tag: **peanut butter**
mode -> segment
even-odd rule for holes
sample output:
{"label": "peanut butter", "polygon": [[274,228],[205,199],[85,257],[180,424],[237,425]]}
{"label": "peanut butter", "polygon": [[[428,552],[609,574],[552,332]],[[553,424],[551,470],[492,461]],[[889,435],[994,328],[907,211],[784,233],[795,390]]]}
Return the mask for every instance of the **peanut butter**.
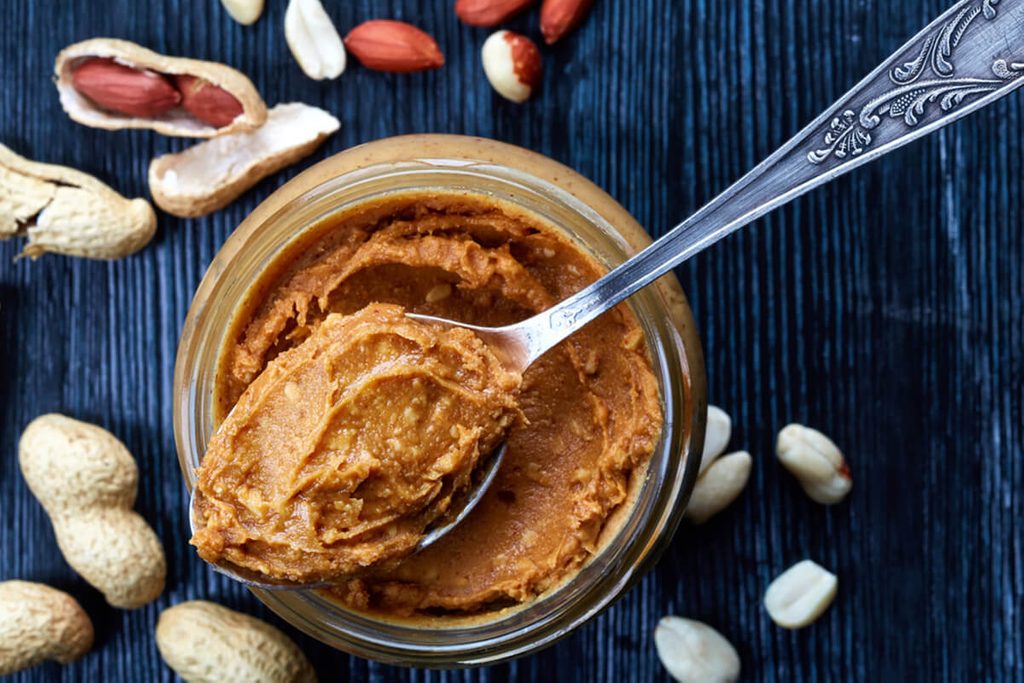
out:
{"label": "peanut butter", "polygon": [[[476,509],[456,528],[424,552],[378,564],[334,587],[331,594],[353,608],[396,616],[483,615],[488,611],[528,601],[571,578],[596,551],[609,517],[626,501],[631,479],[642,474],[663,426],[658,391],[639,324],[628,308],[620,305],[538,360],[523,376],[517,399],[522,416],[513,420],[504,398],[479,403],[502,413],[477,445],[481,452],[507,427],[508,451],[494,484]],[[275,259],[242,303],[218,366],[217,416],[227,424],[276,370],[275,364],[339,322],[377,302],[480,325],[503,325],[529,317],[577,291],[605,272],[599,263],[542,219],[480,194],[404,192],[345,209],[308,232]],[[371,506],[315,521],[275,530],[282,549],[314,538],[329,551],[352,540],[338,529],[366,529],[408,503],[409,497],[380,495]],[[425,427],[409,431],[384,410],[381,423],[372,427],[380,439],[397,438],[408,448],[424,442]],[[508,382],[493,370],[476,374],[475,396],[484,397],[484,384]],[[438,426],[451,426],[454,414],[437,414]],[[392,556],[388,547],[365,548],[370,555]],[[208,484],[226,483],[211,470]],[[459,457],[466,465],[475,457],[467,452]],[[302,393],[300,403],[315,398]],[[364,396],[372,404],[376,392]]]}
{"label": "peanut butter", "polygon": [[398,305],[372,304],[351,315],[330,314],[304,342],[276,357],[247,389],[216,433],[198,471],[199,508],[203,525],[191,540],[203,558],[216,563],[225,561],[276,580],[310,583],[336,580],[411,553],[429,525],[448,511],[454,498],[468,488],[475,465],[498,445],[518,412],[514,401],[521,377],[506,370],[485,345],[468,330],[427,325],[408,319]]}

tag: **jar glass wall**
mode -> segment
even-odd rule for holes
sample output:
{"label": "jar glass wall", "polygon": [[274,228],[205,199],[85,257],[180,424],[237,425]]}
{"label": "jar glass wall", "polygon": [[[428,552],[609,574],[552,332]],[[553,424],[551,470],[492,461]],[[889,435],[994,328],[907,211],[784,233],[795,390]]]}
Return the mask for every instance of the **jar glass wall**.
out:
{"label": "jar glass wall", "polygon": [[[557,162],[519,148],[479,138],[422,135],[387,139],[347,150],[307,170],[272,195],[243,222],[218,253],[195,294],[179,344],[174,384],[174,425],[179,458],[186,485],[191,491],[197,468],[215,427],[213,399],[218,358],[240,302],[269,263],[296,237],[333,214],[369,200],[407,191],[468,192],[511,203],[558,229],[607,268],[613,267],[650,242],[646,234],[626,211],[592,183]],[[706,402],[703,362],[700,344],[686,300],[675,278],[670,275],[628,300],[645,334],[662,404],[664,426],[648,465],[632,474],[630,501],[615,512],[596,554],[569,580],[525,604],[472,617],[440,617],[430,622],[405,622],[356,611],[315,591],[253,591],[259,598],[288,622],[326,643],[357,655],[390,662],[431,666],[479,665],[521,656],[557,641],[609,605],[653,562],[672,536],[695,479],[703,437]]]}

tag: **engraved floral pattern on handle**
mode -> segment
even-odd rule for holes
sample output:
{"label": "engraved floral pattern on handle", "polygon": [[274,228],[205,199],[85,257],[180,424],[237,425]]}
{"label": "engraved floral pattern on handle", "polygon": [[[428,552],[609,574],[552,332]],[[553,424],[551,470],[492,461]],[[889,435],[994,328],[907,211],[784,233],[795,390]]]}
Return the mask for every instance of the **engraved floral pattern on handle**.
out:
{"label": "engraved floral pattern on handle", "polygon": [[955,72],[955,67],[951,60],[952,54],[974,19],[980,14],[984,14],[985,18],[991,20],[997,15],[994,6],[999,0],[983,2],[980,6],[967,7],[963,9],[939,31],[927,37],[917,58],[891,70],[890,78],[894,84],[907,84],[916,81],[928,67],[938,78],[951,78]]}
{"label": "engraved floral pattern on handle", "polygon": [[833,155],[839,159],[844,159],[849,156],[858,156],[872,141],[872,137],[868,132],[856,123],[856,113],[851,110],[845,110],[830,122],[829,130],[824,137],[825,148],[812,151],[808,155],[808,161],[817,164],[823,162]]}
{"label": "engraved floral pattern on handle", "polygon": [[[978,4],[963,8],[939,29],[925,38],[915,58],[889,71],[889,79],[896,87],[865,104],[858,113],[848,108],[831,120],[823,139],[823,146],[809,152],[806,157],[810,163],[820,164],[833,157],[840,160],[859,155],[873,143],[871,131],[880,125],[884,118],[900,120],[908,127],[915,127],[927,113],[929,106],[937,102],[941,112],[951,112],[968,99],[997,90],[1009,81],[1024,76],[1024,63],[1008,62],[1003,59],[995,60],[991,68],[994,78],[955,78],[956,66],[953,59],[956,48],[979,15],[989,22],[996,17],[1000,0],[983,0]],[[921,80],[925,74],[930,74],[931,78]]]}

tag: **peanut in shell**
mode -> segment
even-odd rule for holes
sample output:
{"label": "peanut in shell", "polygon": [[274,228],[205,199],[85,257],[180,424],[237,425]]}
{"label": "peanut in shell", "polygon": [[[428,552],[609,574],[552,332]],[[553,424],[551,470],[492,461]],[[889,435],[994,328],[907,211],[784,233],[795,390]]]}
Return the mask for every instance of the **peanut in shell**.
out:
{"label": "peanut in shell", "polygon": [[[128,41],[110,38],[94,38],[68,46],[56,56],[55,79],[62,106],[72,119],[84,125],[107,129],[147,128],[169,136],[206,138],[259,128],[266,120],[267,108],[252,82],[238,70],[220,63],[162,55]],[[179,77],[194,77],[211,86],[196,92],[179,93],[179,101],[175,106],[165,107],[166,92],[157,92],[147,99],[144,93],[133,92],[131,85],[138,81],[139,75],[160,77],[177,90]],[[86,91],[76,87],[76,74],[83,68],[91,69]]]}

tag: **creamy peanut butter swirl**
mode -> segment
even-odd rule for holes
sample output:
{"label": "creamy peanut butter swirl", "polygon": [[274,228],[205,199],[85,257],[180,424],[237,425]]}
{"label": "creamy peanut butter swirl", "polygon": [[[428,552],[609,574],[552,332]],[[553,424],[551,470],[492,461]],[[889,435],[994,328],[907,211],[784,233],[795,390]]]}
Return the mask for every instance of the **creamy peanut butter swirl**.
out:
{"label": "creamy peanut butter swirl", "polygon": [[246,390],[214,436],[198,474],[202,525],[192,540],[203,558],[213,562],[225,561],[274,579],[302,582],[334,581],[410,554],[430,524],[448,510],[454,497],[469,486],[475,465],[501,442],[518,413],[515,398],[521,377],[506,370],[484,344],[468,330],[427,325],[410,320],[397,305],[372,304],[351,315],[329,314],[306,341],[276,357]]}
{"label": "creamy peanut butter swirl", "polygon": [[[508,433],[508,450],[494,483],[478,506],[454,530],[424,551],[363,573],[331,590],[348,607],[409,619],[434,619],[449,615],[486,618],[490,611],[528,601],[570,579],[598,551],[643,473],[663,425],[657,382],[650,365],[641,327],[628,307],[621,306],[598,319],[537,361],[524,374],[517,401],[525,419],[513,421]],[[259,382],[277,358],[302,345],[336,314],[351,314],[374,302],[388,302],[412,311],[483,325],[506,325],[545,309],[599,277],[606,270],[590,255],[540,218],[479,193],[399,192],[343,210],[317,226],[268,267],[241,306],[221,355],[216,396],[218,419],[226,417],[249,386]],[[282,530],[278,538],[307,538],[312,531],[303,527]]]}

